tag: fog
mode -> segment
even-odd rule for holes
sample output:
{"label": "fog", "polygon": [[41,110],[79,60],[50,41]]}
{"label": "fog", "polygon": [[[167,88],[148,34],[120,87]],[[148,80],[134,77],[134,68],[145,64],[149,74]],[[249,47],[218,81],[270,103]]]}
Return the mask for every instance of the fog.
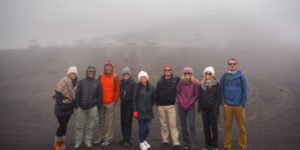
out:
{"label": "fog", "polygon": [[[0,0],[0,49],[8,49],[27,48],[30,40],[37,40],[40,45],[46,46],[50,42],[58,42],[95,39],[103,37],[134,33],[137,34],[141,33],[146,34],[153,32],[163,34],[163,38],[155,38],[159,40],[169,40],[167,38],[182,37],[172,42],[182,41],[183,44],[193,38],[194,33],[200,34],[202,40],[211,39],[222,45],[233,35],[241,37],[251,34],[251,36],[257,35],[257,40],[269,40],[283,43],[299,47],[300,31],[299,27],[300,25],[300,1],[296,0],[288,0],[284,1],[274,0],[244,0],[240,1],[232,0],[198,0],[196,1],[168,0],[87,0]],[[142,37],[146,39],[152,37]],[[217,44],[213,43],[208,42],[208,44]]]}

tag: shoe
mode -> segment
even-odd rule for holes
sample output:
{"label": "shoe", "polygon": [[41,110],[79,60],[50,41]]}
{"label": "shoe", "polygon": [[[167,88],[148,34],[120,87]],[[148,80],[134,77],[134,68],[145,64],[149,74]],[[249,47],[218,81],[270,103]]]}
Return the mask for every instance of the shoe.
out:
{"label": "shoe", "polygon": [[222,150],[231,150],[231,148],[225,148]]}
{"label": "shoe", "polygon": [[104,140],[101,138],[99,138],[92,143],[96,144],[102,144]]}
{"label": "shoe", "polygon": [[213,150],[219,150],[219,149],[215,147],[213,148],[211,149]]}
{"label": "shoe", "polygon": [[79,144],[74,146],[74,150],[79,150],[80,146]]}
{"label": "shoe", "polygon": [[239,150],[246,150],[246,148],[242,148]]}
{"label": "shoe", "polygon": [[147,145],[146,147],[145,142],[140,143],[140,147],[139,145],[140,150],[147,150]]}
{"label": "shoe", "polygon": [[146,146],[148,150],[150,147],[151,147],[147,141],[145,139],[144,143]]}
{"label": "shoe", "polygon": [[59,141],[58,143],[57,140],[54,144],[53,149],[56,150],[61,150],[60,147]]}
{"label": "shoe", "polygon": [[63,139],[60,143],[60,148],[61,150],[65,150],[66,148],[64,142],[64,141]]}
{"label": "shoe", "polygon": [[126,142],[124,142],[123,145],[124,148],[126,148],[130,147],[130,143]]}
{"label": "shoe", "polygon": [[183,148],[184,150],[188,150],[189,149],[188,145],[185,145],[184,143]]}
{"label": "shoe", "polygon": [[102,146],[106,147],[104,146],[109,146],[110,142],[109,141],[105,141],[100,145]]}
{"label": "shoe", "polygon": [[210,150],[208,146],[206,146],[201,149],[203,150]]}
{"label": "shoe", "polygon": [[87,149],[90,150],[92,149],[92,144],[86,144]]}
{"label": "shoe", "polygon": [[179,145],[175,145],[174,147],[173,145],[173,150],[181,150],[181,147]]}
{"label": "shoe", "polygon": [[161,144],[161,148],[165,149],[169,147],[169,143],[164,142]]}
{"label": "shoe", "polygon": [[122,140],[118,143],[121,145],[122,145],[126,142],[123,140]]}

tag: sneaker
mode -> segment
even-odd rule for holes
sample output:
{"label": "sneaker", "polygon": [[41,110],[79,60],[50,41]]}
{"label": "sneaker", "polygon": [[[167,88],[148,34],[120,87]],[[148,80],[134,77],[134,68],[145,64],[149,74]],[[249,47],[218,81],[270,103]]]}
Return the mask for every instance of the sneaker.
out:
{"label": "sneaker", "polygon": [[141,142],[139,148],[142,150],[147,150],[147,145],[146,147],[145,142],[142,143]]}
{"label": "sneaker", "polygon": [[147,141],[145,139],[144,143],[146,146],[148,150],[150,147],[151,147]]}
{"label": "sneaker", "polygon": [[104,142],[105,141],[101,138],[99,138],[92,143],[96,144],[100,144]]}
{"label": "sneaker", "polygon": [[91,148],[92,146],[92,144],[86,144],[86,145],[87,148]]}
{"label": "sneaker", "polygon": [[105,141],[100,145],[103,146],[109,146],[110,142],[109,141]]}
{"label": "sneaker", "polygon": [[79,144],[75,145],[74,148],[75,150],[79,150],[80,146]]}
{"label": "sneaker", "polygon": [[222,150],[231,150],[231,148],[225,148]]}
{"label": "sneaker", "polygon": [[184,144],[183,147],[184,150],[188,150],[189,149],[188,145]]}
{"label": "sneaker", "polygon": [[246,148],[242,148],[239,150],[246,150]]}
{"label": "sneaker", "polygon": [[126,142],[124,142],[123,145],[124,148],[126,148],[130,147],[130,143]]}
{"label": "sneaker", "polygon": [[161,144],[161,148],[163,148],[164,149],[169,147],[169,143],[164,142]]}
{"label": "sneaker", "polygon": [[220,150],[217,148],[212,148],[212,150]]}
{"label": "sneaker", "polygon": [[60,146],[59,142],[55,142],[53,148],[55,150],[61,150],[60,147]]}
{"label": "sneaker", "polygon": [[210,150],[208,146],[206,146],[201,149],[203,150]]}
{"label": "sneaker", "polygon": [[181,147],[179,145],[175,145],[174,147],[173,145],[173,150],[181,150]]}

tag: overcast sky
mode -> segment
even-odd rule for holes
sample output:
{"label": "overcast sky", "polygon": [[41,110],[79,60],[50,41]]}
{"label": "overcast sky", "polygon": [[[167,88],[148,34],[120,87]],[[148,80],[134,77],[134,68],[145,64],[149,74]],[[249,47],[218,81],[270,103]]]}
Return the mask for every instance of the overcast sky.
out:
{"label": "overcast sky", "polygon": [[141,31],[150,29],[163,28],[185,21],[193,23],[192,20],[205,21],[212,19],[219,21],[230,20],[233,22],[245,24],[252,24],[274,29],[274,32],[278,32],[296,41],[299,37],[300,32],[299,28],[300,24],[300,0],[198,0],[194,1],[186,0],[92,0],[0,0],[0,49],[27,48],[29,40],[35,39],[43,43],[54,41],[69,41],[99,37],[106,35],[135,31]]}

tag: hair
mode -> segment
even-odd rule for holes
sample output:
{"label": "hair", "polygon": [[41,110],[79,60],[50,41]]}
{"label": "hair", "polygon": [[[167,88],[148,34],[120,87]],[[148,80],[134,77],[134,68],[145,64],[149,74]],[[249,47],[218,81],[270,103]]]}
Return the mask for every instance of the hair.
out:
{"label": "hair", "polygon": [[[211,87],[212,87],[213,83],[215,80],[214,76],[213,75],[208,86]],[[205,81],[206,83],[205,76],[203,76],[203,78],[201,82],[201,86],[204,87]]]}
{"label": "hair", "polygon": [[231,60],[235,61],[237,64],[237,60],[235,58],[232,58],[228,59],[227,63]]}
{"label": "hair", "polygon": [[193,84],[198,81],[196,80],[198,79],[193,78],[195,77],[193,76],[192,75],[190,79],[186,79],[184,76],[184,74],[182,74],[180,80],[181,83]]}

